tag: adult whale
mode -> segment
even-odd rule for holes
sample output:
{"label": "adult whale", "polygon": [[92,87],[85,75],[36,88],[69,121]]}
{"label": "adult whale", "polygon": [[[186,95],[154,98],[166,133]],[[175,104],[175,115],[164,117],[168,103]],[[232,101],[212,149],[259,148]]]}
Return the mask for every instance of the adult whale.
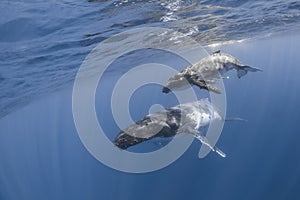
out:
{"label": "adult whale", "polygon": [[245,65],[242,64],[239,60],[232,56],[228,54],[221,53],[219,50],[206,57],[202,59],[198,62],[186,68],[182,71],[169,79],[165,87],[163,88],[163,92],[166,93],[170,92],[172,90],[178,89],[182,89],[190,85],[196,85],[201,89],[205,89],[217,93],[221,93],[219,89],[213,86],[216,79],[222,78],[225,73],[230,70],[236,70],[238,78],[240,78],[245,75],[246,75],[248,71],[254,72],[258,71],[262,71],[261,69]]}
{"label": "adult whale", "polygon": [[[200,127],[204,127],[208,126],[211,121],[216,120],[223,120],[215,106],[209,102],[207,98],[198,101],[182,104],[172,107],[168,109],[164,109],[160,111],[146,116],[142,119],[134,124],[123,130],[119,133],[114,141],[114,144],[121,149],[127,149],[127,148],[153,138],[158,137],[172,137],[179,134],[192,134],[196,138],[203,144],[208,146],[212,151],[214,151],[223,157],[227,156],[221,150],[211,144],[205,136],[205,135],[198,130]],[[235,120],[240,120],[238,119],[232,119]]]}

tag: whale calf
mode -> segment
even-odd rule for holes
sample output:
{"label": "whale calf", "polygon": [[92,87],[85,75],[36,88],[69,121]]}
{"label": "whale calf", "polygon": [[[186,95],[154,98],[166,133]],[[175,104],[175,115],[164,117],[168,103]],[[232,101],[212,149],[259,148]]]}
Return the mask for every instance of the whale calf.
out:
{"label": "whale calf", "polygon": [[203,144],[208,146],[212,151],[214,151],[223,157],[227,156],[221,150],[211,144],[205,136],[205,135],[198,130],[200,127],[204,127],[208,126],[211,121],[216,120],[223,120],[219,113],[214,105],[210,103],[207,98],[193,102],[182,104],[150,114],[146,116],[142,119],[134,124],[123,130],[118,134],[114,141],[114,144],[121,149],[126,149],[134,145],[138,144],[156,137],[171,137],[175,136],[179,134],[192,134],[196,138]]}
{"label": "whale calf", "polygon": [[238,78],[240,78],[245,75],[246,75],[248,71],[254,72],[258,71],[262,71],[261,69],[245,65],[242,64],[239,60],[232,56],[228,54],[222,53],[219,50],[206,57],[202,59],[198,62],[186,68],[179,73],[169,79],[166,85],[163,89],[163,92],[166,93],[170,92],[172,90],[178,89],[182,89],[188,85],[186,84],[195,85],[201,89],[205,89],[209,91],[212,91],[216,93],[221,93],[219,89],[213,86],[216,79],[222,78],[225,73],[230,70],[236,70]]}

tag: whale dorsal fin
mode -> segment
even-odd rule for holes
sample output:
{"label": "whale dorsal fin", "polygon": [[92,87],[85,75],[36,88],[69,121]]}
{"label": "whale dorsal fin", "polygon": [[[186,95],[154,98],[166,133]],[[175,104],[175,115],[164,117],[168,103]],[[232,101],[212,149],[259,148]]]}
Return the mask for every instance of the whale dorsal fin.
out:
{"label": "whale dorsal fin", "polygon": [[220,50],[216,50],[218,51],[215,51],[211,54],[218,54],[222,51]]}

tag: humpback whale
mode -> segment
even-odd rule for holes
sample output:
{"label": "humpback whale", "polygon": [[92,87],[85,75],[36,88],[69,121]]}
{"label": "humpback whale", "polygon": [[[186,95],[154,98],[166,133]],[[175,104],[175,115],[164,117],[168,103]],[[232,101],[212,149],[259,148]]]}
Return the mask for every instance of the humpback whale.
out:
{"label": "humpback whale", "polygon": [[216,120],[223,120],[218,111],[216,107],[206,98],[197,101],[178,105],[167,109],[164,109],[158,112],[150,114],[120,132],[114,140],[114,144],[121,149],[126,149],[134,145],[138,144],[156,137],[171,137],[175,136],[179,134],[191,134],[203,144],[208,146],[212,151],[214,151],[223,157],[227,156],[220,149],[210,143],[203,133],[198,130],[200,127],[204,127],[208,126],[211,121]]}
{"label": "humpback whale", "polygon": [[219,50],[206,57],[202,59],[198,62],[186,68],[179,73],[169,79],[165,87],[163,88],[163,92],[167,93],[175,89],[181,89],[188,84],[197,86],[201,89],[205,89],[209,91],[212,91],[216,93],[222,93],[219,89],[213,86],[216,79],[222,78],[225,73],[230,70],[236,70],[238,78],[240,78],[245,75],[246,75],[248,71],[254,72],[258,71],[262,71],[261,69],[245,65],[242,64],[239,60],[232,56],[228,54],[222,53]]}

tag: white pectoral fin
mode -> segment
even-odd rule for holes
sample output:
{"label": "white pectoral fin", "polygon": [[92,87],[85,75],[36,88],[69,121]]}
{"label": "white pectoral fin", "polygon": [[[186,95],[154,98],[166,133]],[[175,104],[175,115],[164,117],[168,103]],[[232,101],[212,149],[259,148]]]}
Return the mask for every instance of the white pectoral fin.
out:
{"label": "white pectoral fin", "polygon": [[217,153],[222,157],[226,157],[226,154],[218,148],[217,147],[212,145],[206,137],[200,132],[196,130],[192,129],[190,129],[189,132],[190,133],[203,144],[207,146],[213,151]]}
{"label": "white pectoral fin", "polygon": [[247,122],[248,120],[242,118],[236,117],[227,117],[229,118],[225,118],[224,121],[236,121]]}
{"label": "white pectoral fin", "polygon": [[214,151],[220,155],[221,157],[225,158],[226,156],[226,154],[218,148],[215,146],[214,149]]}

